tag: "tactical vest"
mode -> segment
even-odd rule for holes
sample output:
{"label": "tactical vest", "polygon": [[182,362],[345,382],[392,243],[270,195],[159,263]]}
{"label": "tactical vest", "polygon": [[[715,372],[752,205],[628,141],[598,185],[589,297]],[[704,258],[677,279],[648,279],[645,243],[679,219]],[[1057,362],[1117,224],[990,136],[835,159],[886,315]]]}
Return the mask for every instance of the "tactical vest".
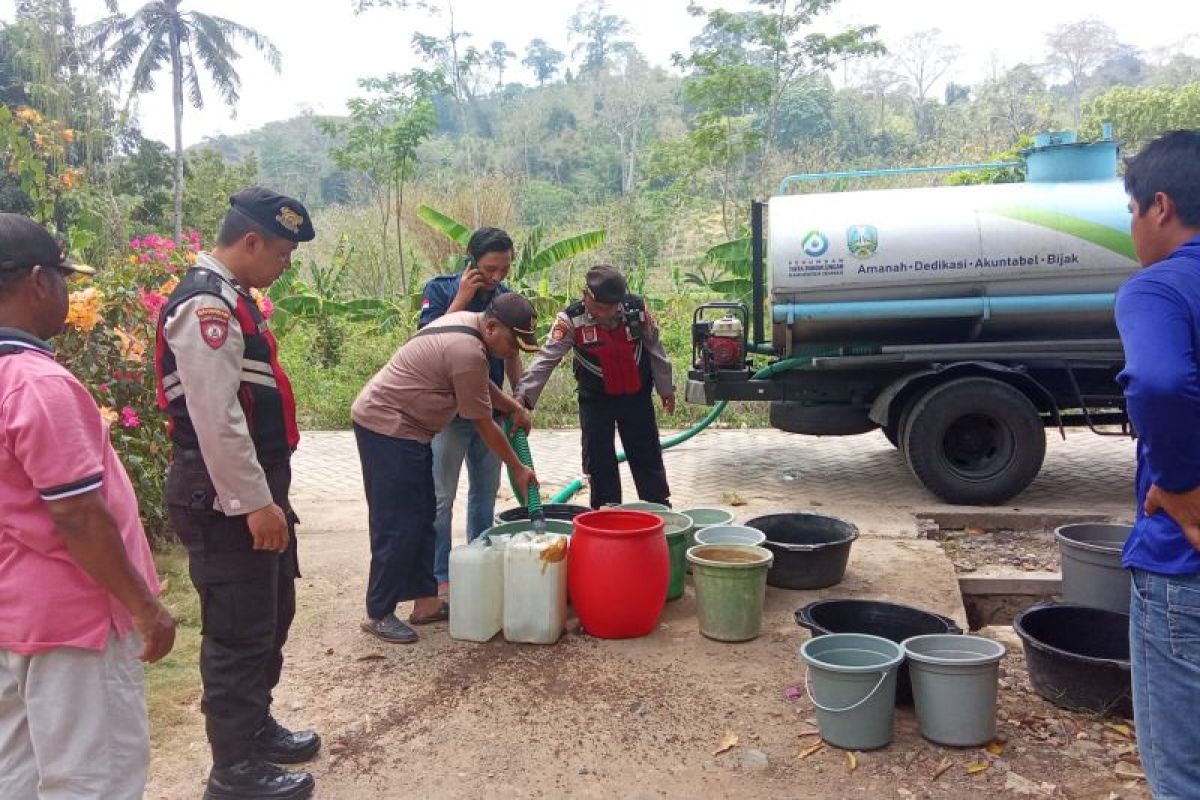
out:
{"label": "tactical vest", "polygon": [[185,401],[184,390],[177,373],[176,358],[167,343],[163,328],[167,319],[184,302],[198,295],[206,294],[218,297],[228,306],[233,316],[230,323],[239,325],[245,343],[241,359],[241,378],[237,396],[247,422],[259,463],[265,469],[287,461],[299,442],[295,401],[290,381],[278,361],[276,340],[257,305],[249,294],[210,269],[194,268],[188,271],[168,300],[159,317],[156,349],[157,403],[168,414],[170,436],[177,449],[199,450],[199,443]]}
{"label": "tactical vest", "polygon": [[573,370],[581,394],[616,396],[634,395],[652,386],[650,359],[643,343],[647,322],[644,300],[637,295],[627,295],[621,303],[622,323],[610,330],[594,322],[589,322],[584,303],[580,300],[564,310],[574,328]]}

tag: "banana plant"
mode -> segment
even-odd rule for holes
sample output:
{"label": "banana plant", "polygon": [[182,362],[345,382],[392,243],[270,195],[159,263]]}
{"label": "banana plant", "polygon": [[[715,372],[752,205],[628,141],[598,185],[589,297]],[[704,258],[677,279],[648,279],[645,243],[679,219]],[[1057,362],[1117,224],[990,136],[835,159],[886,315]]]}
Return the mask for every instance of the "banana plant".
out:
{"label": "banana plant", "polygon": [[686,273],[683,283],[697,286],[722,295],[728,299],[738,301],[745,300],[752,292],[751,266],[752,262],[751,243],[750,238],[739,238],[713,246],[705,254],[705,263],[697,271]]}

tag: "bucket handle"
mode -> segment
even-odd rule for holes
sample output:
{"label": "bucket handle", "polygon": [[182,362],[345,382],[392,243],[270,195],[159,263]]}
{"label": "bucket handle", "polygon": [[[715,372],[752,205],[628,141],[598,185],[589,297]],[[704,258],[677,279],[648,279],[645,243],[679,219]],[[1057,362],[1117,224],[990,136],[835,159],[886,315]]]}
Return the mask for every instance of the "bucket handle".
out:
{"label": "bucket handle", "polygon": [[851,711],[863,705],[873,697],[880,689],[884,683],[888,675],[888,671],[886,670],[880,673],[880,677],[878,681],[871,691],[863,698],[850,706],[843,708],[832,708],[821,705],[815,697],[812,691],[810,680],[811,669],[806,669],[805,674],[805,688],[809,698],[817,709],[830,713],[843,713]]}

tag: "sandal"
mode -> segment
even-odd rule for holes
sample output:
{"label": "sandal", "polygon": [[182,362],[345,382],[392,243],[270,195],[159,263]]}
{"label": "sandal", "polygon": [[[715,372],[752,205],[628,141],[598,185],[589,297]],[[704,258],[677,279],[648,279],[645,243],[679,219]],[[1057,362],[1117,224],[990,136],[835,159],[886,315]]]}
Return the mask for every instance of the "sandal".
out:
{"label": "sandal", "polygon": [[382,619],[378,620],[368,619],[362,622],[360,626],[363,631],[391,644],[411,644],[417,641],[417,634],[410,628],[402,622],[393,613]]}
{"label": "sandal", "polygon": [[410,615],[408,622],[413,625],[425,625],[440,622],[447,621],[450,615],[449,604],[447,601],[442,601],[439,606],[438,610],[429,615],[421,617]]}

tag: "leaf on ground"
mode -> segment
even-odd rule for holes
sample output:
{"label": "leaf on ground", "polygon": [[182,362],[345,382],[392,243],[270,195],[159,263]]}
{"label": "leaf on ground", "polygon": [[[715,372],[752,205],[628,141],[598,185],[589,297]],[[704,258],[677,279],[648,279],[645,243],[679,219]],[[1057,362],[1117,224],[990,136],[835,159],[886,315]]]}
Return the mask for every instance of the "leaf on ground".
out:
{"label": "leaf on ground", "polygon": [[819,736],[821,732],[817,731],[803,731],[797,734],[801,738],[812,736]]}
{"label": "leaf on ground", "polygon": [[802,751],[799,756],[799,759],[805,759],[824,748],[824,742],[818,742]]}
{"label": "leaf on ground", "polygon": [[952,760],[947,757],[942,760],[937,767],[932,775],[931,780],[935,781],[950,768],[953,764]]}
{"label": "leaf on ground", "polygon": [[1129,780],[1138,781],[1145,780],[1145,774],[1142,772],[1127,766],[1123,764],[1119,764],[1115,770],[1115,775],[1122,780]]}
{"label": "leaf on ground", "polygon": [[973,775],[981,773],[989,769],[990,765],[985,762],[972,762],[966,766],[965,772],[969,775]]}
{"label": "leaf on ground", "polygon": [[997,741],[992,741],[985,746],[985,750],[993,756],[999,756],[1003,754],[1005,748],[1005,744]]}
{"label": "leaf on ground", "polygon": [[731,749],[738,744],[739,738],[737,734],[731,731],[726,731],[722,737],[718,746],[713,755],[719,755]]}
{"label": "leaf on ground", "polygon": [[857,755],[851,751],[847,751],[846,754],[847,766],[850,772],[856,771],[858,764]]}
{"label": "leaf on ground", "polygon": [[386,657],[381,653],[370,653],[358,657],[356,660],[359,661],[363,661],[384,660]]}
{"label": "leaf on ground", "polygon": [[1119,734],[1128,739],[1132,739],[1134,735],[1133,730],[1127,725],[1123,723],[1105,722],[1104,724],[1106,728]]}
{"label": "leaf on ground", "polygon": [[790,686],[785,691],[785,698],[790,699],[795,699],[803,696],[803,690],[798,686]]}

